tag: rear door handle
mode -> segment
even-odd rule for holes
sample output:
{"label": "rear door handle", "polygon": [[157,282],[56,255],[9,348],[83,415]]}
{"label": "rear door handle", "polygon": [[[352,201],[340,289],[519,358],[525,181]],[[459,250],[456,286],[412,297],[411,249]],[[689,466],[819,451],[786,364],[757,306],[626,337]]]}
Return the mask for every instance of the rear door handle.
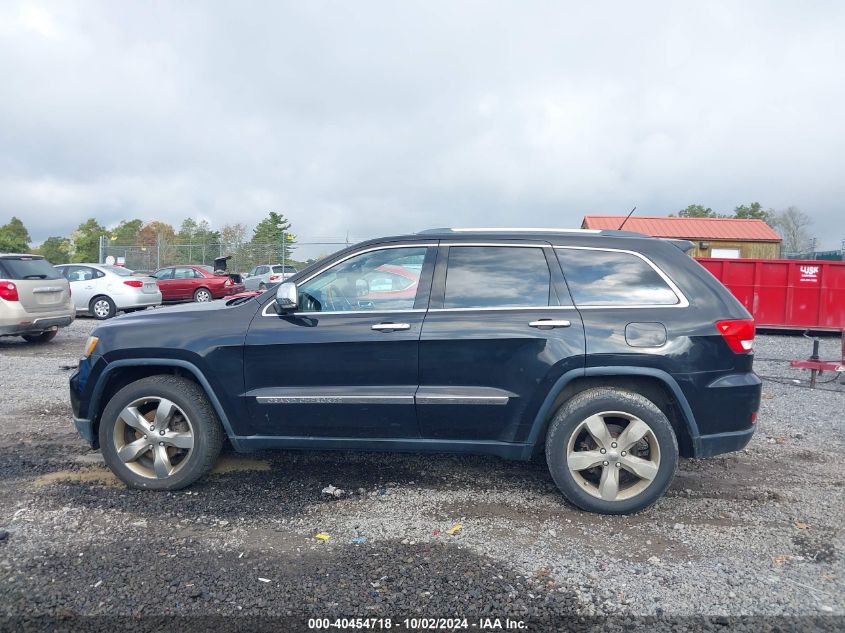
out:
{"label": "rear door handle", "polygon": [[410,330],[411,325],[407,323],[379,323],[371,326],[372,330],[384,332],[401,331]]}
{"label": "rear door handle", "polygon": [[541,329],[563,328],[572,326],[570,320],[556,319],[540,319],[538,320],[529,322],[529,326]]}

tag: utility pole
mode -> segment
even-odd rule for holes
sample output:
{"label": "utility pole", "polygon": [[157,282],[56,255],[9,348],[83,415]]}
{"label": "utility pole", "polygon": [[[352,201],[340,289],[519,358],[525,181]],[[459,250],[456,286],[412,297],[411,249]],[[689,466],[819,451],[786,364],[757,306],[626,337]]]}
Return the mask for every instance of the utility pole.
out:
{"label": "utility pole", "polygon": [[161,268],[161,233],[157,233],[156,239],[157,255],[157,264],[156,268],[157,270]]}
{"label": "utility pole", "polygon": [[282,239],[282,279],[284,279],[285,270],[286,250],[286,232],[283,230],[281,235]]}

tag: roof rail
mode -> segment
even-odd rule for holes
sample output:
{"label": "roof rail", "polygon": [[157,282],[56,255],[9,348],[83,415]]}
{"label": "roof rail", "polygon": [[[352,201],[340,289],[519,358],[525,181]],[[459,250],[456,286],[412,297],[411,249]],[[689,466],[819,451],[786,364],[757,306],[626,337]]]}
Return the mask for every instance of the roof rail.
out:
{"label": "roof rail", "polygon": [[576,233],[599,234],[603,232],[601,229],[572,229],[550,228],[501,227],[488,227],[484,228],[439,228],[427,229],[417,233],[420,234],[465,233],[497,233],[508,232],[531,233]]}

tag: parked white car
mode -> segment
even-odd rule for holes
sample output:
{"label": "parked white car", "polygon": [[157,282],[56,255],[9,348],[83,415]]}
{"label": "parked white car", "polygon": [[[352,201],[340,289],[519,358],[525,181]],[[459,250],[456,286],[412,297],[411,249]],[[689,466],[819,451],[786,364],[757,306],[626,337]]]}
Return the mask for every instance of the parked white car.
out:
{"label": "parked white car", "polygon": [[124,267],[84,263],[59,265],[55,266],[70,283],[72,300],[78,313],[87,313],[100,320],[114,317],[118,311],[131,312],[162,304],[162,295],[154,277],[135,274]]}
{"label": "parked white car", "polygon": [[298,272],[296,268],[291,265],[270,264],[257,266],[248,274],[243,276],[246,291],[263,291],[269,286],[286,280]]}

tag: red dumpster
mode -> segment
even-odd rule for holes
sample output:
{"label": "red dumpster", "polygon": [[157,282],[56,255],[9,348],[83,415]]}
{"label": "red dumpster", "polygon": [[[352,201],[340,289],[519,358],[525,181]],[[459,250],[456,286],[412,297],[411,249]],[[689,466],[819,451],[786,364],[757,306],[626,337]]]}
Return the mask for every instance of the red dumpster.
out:
{"label": "red dumpster", "polygon": [[828,330],[839,331],[845,329],[845,262],[813,260],[779,260],[700,258],[699,262],[730,290],[755,318],[757,327],[770,328]]}

